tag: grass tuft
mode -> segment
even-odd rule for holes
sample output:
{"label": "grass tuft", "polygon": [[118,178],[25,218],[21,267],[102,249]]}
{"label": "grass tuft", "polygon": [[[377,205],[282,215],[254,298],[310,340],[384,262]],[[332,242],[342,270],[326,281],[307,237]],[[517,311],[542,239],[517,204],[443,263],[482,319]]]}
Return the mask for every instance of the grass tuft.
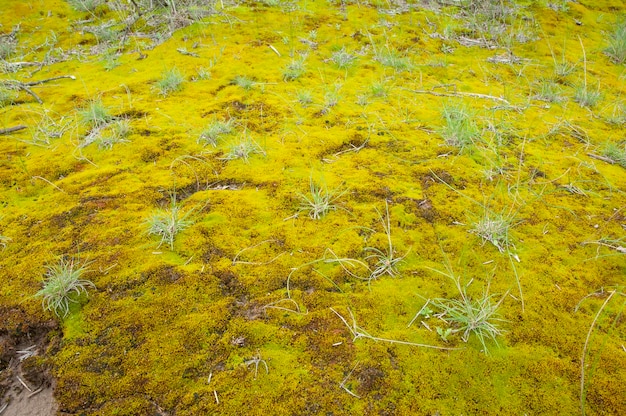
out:
{"label": "grass tuft", "polygon": [[241,159],[247,163],[250,157],[254,154],[260,154],[265,155],[265,151],[252,138],[245,134],[238,142],[231,143],[228,150],[223,158],[225,160],[232,160]]}
{"label": "grass tuft", "polygon": [[232,118],[227,121],[215,120],[213,121],[203,130],[198,139],[198,142],[205,144],[209,144],[213,146],[217,145],[218,141],[221,136],[230,134],[233,130],[234,120]]}
{"label": "grass tuft", "polygon": [[91,281],[80,278],[86,270],[87,263],[77,264],[74,259],[66,260],[62,258],[58,263],[47,267],[46,277],[43,288],[34,295],[37,297],[42,297],[42,303],[45,310],[50,310],[60,317],[65,317],[69,312],[70,303],[78,302],[72,298],[73,293],[78,296],[82,293],[87,294],[87,287],[95,288],[95,286]]}
{"label": "grass tuft", "polygon": [[305,57],[301,57],[300,59],[294,59],[287,65],[283,71],[283,81],[293,81],[301,77],[305,72]]}
{"label": "grass tuft", "polygon": [[377,210],[387,238],[387,246],[384,251],[374,247],[367,247],[363,250],[373,253],[364,258],[367,260],[373,259],[375,263],[371,272],[369,281],[370,280],[376,279],[386,274],[392,277],[399,276],[398,265],[406,256],[408,252],[400,257],[395,257],[395,250],[391,238],[391,231],[389,209],[387,201],[386,202],[386,215],[385,217]]}
{"label": "grass tuft", "polygon": [[616,24],[614,31],[609,34],[608,45],[604,52],[610,57],[611,61],[617,64],[622,64],[626,62],[626,19],[622,19],[621,21]]}
{"label": "grass tuft", "polygon": [[607,158],[611,160],[615,163],[624,168],[626,168],[626,143],[618,144],[611,142],[606,142],[602,149],[602,155]]}
{"label": "grass tuft", "polygon": [[467,343],[472,334],[479,340],[485,353],[488,354],[488,349],[486,343],[487,340],[491,339],[497,344],[497,336],[502,334],[499,324],[503,319],[499,318],[498,310],[506,294],[497,301],[494,301],[494,295],[489,295],[486,290],[479,298],[473,298],[468,295],[466,291],[467,287],[462,287],[458,279],[454,281],[460,295],[460,299],[454,299],[438,298],[431,301],[434,306],[441,311],[438,317],[453,327],[448,333],[461,333],[461,339]]}
{"label": "grass tuft", "polygon": [[159,95],[163,96],[167,96],[172,93],[182,90],[183,85],[185,79],[181,72],[175,67],[170,69],[166,69],[162,74],[161,79],[158,80],[155,85],[158,91]]}
{"label": "grass tuft", "polygon": [[447,145],[459,148],[459,153],[461,153],[467,148],[473,145],[479,134],[479,130],[474,118],[474,114],[466,106],[455,104],[445,104],[443,108],[442,114],[445,124],[441,130],[441,133]]}
{"label": "grass tuft", "polygon": [[495,213],[485,208],[484,215],[475,222],[470,232],[477,235],[483,240],[483,244],[488,241],[495,246],[500,252],[504,252],[509,249],[512,245],[509,235],[510,228],[516,225],[515,218],[511,215],[500,213]]}
{"label": "grass tuft", "polygon": [[100,99],[96,99],[89,102],[89,104],[82,109],[79,114],[82,121],[85,124],[92,127],[100,127],[110,122],[113,118],[110,108],[105,106]]}
{"label": "grass tuft", "polygon": [[146,224],[148,228],[148,235],[158,235],[161,239],[157,247],[160,248],[163,243],[167,243],[172,251],[174,248],[174,243],[176,235],[193,225],[194,221],[188,218],[193,211],[191,210],[184,214],[181,213],[181,208],[177,203],[175,193],[171,198],[171,204],[169,208],[155,213],[146,220]]}
{"label": "grass tuft", "polygon": [[333,211],[337,209],[337,205],[334,203],[346,192],[335,189],[336,190],[329,190],[325,185],[318,185],[310,178],[309,187],[309,194],[299,193],[301,204],[298,209],[298,212],[308,212],[308,216],[313,219],[320,219],[326,215],[329,211]]}

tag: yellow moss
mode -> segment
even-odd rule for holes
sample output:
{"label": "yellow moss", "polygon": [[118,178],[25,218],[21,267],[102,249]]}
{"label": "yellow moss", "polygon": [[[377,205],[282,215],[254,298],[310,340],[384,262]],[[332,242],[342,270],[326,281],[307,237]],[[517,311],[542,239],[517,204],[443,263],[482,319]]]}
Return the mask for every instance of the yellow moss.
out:
{"label": "yellow moss", "polygon": [[[4,306],[19,305],[43,318],[38,300],[31,297],[40,287],[45,265],[57,255],[79,256],[92,261],[88,277],[96,286],[63,323],[63,340],[53,357],[58,399],[67,412],[101,415],[151,414],[161,410],[179,415],[238,414],[244,407],[250,414],[572,414],[579,411],[579,355],[601,299],[590,298],[573,311],[586,294],[622,285],[626,257],[600,242],[623,238],[625,169],[593,157],[605,141],[622,141],[621,127],[606,121],[624,93],[623,69],[605,57],[606,34],[623,5],[605,0],[589,4],[567,2],[567,11],[554,10],[539,2],[507,1],[506,26],[451,5],[439,11],[396,2],[292,2],[271,6],[263,2],[215,2],[216,14],[174,32],[170,39],[152,48],[148,39],[136,38],[119,48],[118,66],[104,70],[102,46],[84,25],[101,25],[124,14],[102,5],[94,15],[71,10],[65,1],[4,2],[1,32],[8,33],[19,15],[18,55],[8,60],[41,61],[50,48],[40,45],[56,31],[59,61],[34,72],[31,66],[0,77],[28,82],[65,74],[77,77],[34,86],[44,105],[22,90],[15,105],[0,109],[0,129],[24,123],[30,127],[0,140],[0,235],[11,237],[0,258],[4,280],[0,300]],[[500,308],[504,333],[486,356],[473,336],[466,344],[457,333],[446,343],[435,333],[442,320],[421,317],[406,327],[429,297],[459,298],[451,280],[431,270],[445,270],[447,260],[474,297],[487,287],[496,296],[509,292]],[[605,320],[597,328],[607,346],[592,345],[599,366],[588,384],[587,414],[624,413],[619,341],[624,335],[623,324],[608,332]],[[126,141],[105,149],[94,143],[80,147],[93,128],[80,122],[80,112],[94,99],[131,125]],[[394,257],[405,255],[396,278],[385,275],[368,283],[365,267],[344,269],[332,255],[366,262],[367,248],[388,249],[378,212],[383,213],[388,202]],[[144,221],[156,210],[167,207],[173,194],[195,223],[176,236],[174,250],[158,246],[158,237],[148,236]],[[442,107],[452,103],[467,105],[481,134],[463,151],[444,143]],[[345,192],[337,201],[338,208],[316,221],[297,211],[311,180]],[[487,212],[511,215],[509,255],[469,231]],[[331,307],[348,317],[351,308],[360,327],[377,337],[463,348],[449,353],[353,337]],[[64,116],[72,128],[42,147],[29,143],[45,110],[59,119]],[[579,35],[585,48],[588,86],[601,89],[603,99],[592,109],[581,108],[572,97],[585,78]],[[234,131],[214,146],[197,141],[212,120],[232,121]],[[185,78],[181,90],[162,97],[154,87],[165,69],[177,68]],[[228,160],[229,145],[249,137],[261,148],[247,160]],[[549,103],[535,98],[538,80],[556,81],[564,100]],[[282,79],[285,66],[303,57],[305,72],[292,82]],[[330,61],[332,54],[342,48],[356,58],[346,71]],[[558,78],[553,67],[564,59],[576,67],[571,74]],[[395,67],[375,55],[385,51],[401,60]],[[237,76],[252,79],[251,89],[234,84]],[[306,89],[313,102],[303,106],[296,98]],[[144,16],[133,27],[147,33],[151,30]],[[372,95],[373,83],[385,85],[388,94]],[[473,17],[486,26],[483,33],[470,24]],[[485,47],[462,45],[489,40]],[[211,72],[200,80],[200,69]]]}

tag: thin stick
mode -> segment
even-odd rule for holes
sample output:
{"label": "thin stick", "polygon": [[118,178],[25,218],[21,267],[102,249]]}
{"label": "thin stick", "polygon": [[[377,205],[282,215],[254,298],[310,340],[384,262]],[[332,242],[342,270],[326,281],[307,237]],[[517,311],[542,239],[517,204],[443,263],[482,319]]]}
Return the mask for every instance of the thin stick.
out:
{"label": "thin stick", "polygon": [[33,176],[32,179],[39,179],[44,181],[52,186],[58,190],[63,193],[67,193],[53,183],[46,179],[40,176]]}
{"label": "thin stick", "polygon": [[61,79],[71,79],[75,81],[76,77],[72,75],[61,75],[63,76],[58,76],[41,80],[25,83],[19,83],[28,86],[34,86],[42,84],[48,82]]}
{"label": "thin stick", "polygon": [[23,125],[20,125],[12,127],[1,129],[0,130],[0,135],[4,135],[13,133],[14,132],[22,130],[27,128],[27,126]]}
{"label": "thin stick", "polygon": [[18,375],[17,377],[18,381],[30,392],[32,393],[33,391]]}
{"label": "thin stick", "polygon": [[490,95],[477,93],[467,92],[456,92],[444,93],[427,90],[418,90],[404,89],[407,91],[417,94],[427,94],[435,96],[444,97],[470,97],[474,98],[487,99],[497,101],[505,104],[509,106],[513,106],[510,102],[503,98]]}
{"label": "thin stick", "polygon": [[587,156],[596,159],[606,162],[610,164],[615,164],[616,162],[616,161],[612,159],[607,157],[594,154],[590,153],[587,153]]}
{"label": "thin stick", "polygon": [[615,290],[611,290],[609,296],[605,300],[601,307],[596,314],[589,329],[584,346],[581,359],[581,372],[580,395],[581,415],[584,416],[585,414],[585,394],[584,390],[585,384],[585,361],[587,350],[588,345],[590,337],[596,322],[602,312],[604,308],[616,292]]}
{"label": "thin stick", "polygon": [[340,387],[350,394],[351,395],[357,398],[361,398],[360,396],[354,393],[348,389],[345,385],[346,382],[352,374],[358,365],[359,365],[360,361],[357,361],[356,363],[340,384]]}
{"label": "thin stick", "polygon": [[27,397],[28,398],[32,397],[33,396],[34,396],[42,391],[43,391],[43,387],[41,387],[36,390],[30,393]]}
{"label": "thin stick", "polygon": [[353,322],[352,326],[349,325],[345,318],[332,308],[330,308],[344,323],[348,327],[349,331],[353,334],[353,342],[359,338],[368,338],[377,341],[406,345],[443,350],[458,350],[462,348],[444,347],[432,345],[416,343],[405,341],[390,339],[385,338],[375,337],[369,334],[364,330],[357,326],[355,318],[350,309],[348,309],[351,315]]}
{"label": "thin stick", "polygon": [[430,303],[430,299],[428,299],[424,305],[422,307],[415,315],[412,320],[411,320],[407,326],[408,329],[414,322],[417,318],[428,305]]}

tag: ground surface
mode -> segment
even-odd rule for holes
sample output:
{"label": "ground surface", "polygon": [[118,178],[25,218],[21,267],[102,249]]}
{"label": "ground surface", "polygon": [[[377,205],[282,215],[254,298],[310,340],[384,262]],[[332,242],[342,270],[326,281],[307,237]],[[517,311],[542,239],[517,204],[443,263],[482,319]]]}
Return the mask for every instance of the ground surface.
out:
{"label": "ground surface", "polygon": [[[24,414],[26,407],[47,401],[53,385],[59,415],[325,414],[440,415],[563,414],[626,415],[625,236],[626,213],[625,66],[608,47],[626,12],[622,1],[214,1],[200,8],[189,1],[0,1],[0,129],[27,126],[0,136],[0,270],[1,279],[0,385],[7,414]],[[88,294],[72,295],[68,314],[43,309],[37,294],[54,264],[85,264]],[[173,216],[186,224],[171,243],[148,231],[159,213]],[[43,389],[29,399],[18,375],[31,390]],[[477,324],[466,331],[461,322],[469,316]],[[448,308],[461,304],[458,320]]]}

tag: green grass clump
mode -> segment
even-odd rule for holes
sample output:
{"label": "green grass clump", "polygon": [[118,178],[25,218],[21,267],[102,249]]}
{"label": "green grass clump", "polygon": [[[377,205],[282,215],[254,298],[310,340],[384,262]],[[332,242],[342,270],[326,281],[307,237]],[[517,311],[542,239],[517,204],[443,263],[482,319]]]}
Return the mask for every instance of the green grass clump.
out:
{"label": "green grass clump", "polygon": [[162,74],[161,79],[158,80],[155,85],[157,89],[159,94],[163,96],[167,96],[172,93],[182,90],[183,84],[185,79],[181,72],[175,67],[170,69],[166,69]]}
{"label": "green grass clump", "polygon": [[444,139],[447,145],[459,148],[460,153],[474,144],[479,135],[479,129],[474,119],[474,115],[466,106],[455,104],[445,104],[442,113],[445,123],[440,132]]}
{"label": "green grass clump", "polygon": [[591,108],[595,106],[602,97],[599,87],[596,90],[588,88],[587,83],[579,84],[575,89],[574,94],[574,101],[578,103],[581,107],[586,108]]}
{"label": "green grass clump", "polygon": [[17,94],[16,91],[0,86],[0,108],[13,104],[17,98]]}
{"label": "green grass clump", "polygon": [[100,127],[110,122],[113,118],[110,109],[104,105],[100,99],[96,99],[91,101],[90,101],[88,105],[83,108],[80,112],[80,116],[83,123],[89,126],[94,127]]}
{"label": "green grass clump", "polygon": [[299,195],[301,202],[297,212],[308,212],[309,217],[313,219],[320,219],[326,215],[330,211],[336,210],[338,206],[334,204],[346,191],[334,190],[330,190],[324,185],[317,185],[311,178],[309,185],[309,194],[300,193]]}
{"label": "green grass clump", "polygon": [[223,159],[226,160],[232,160],[241,159],[247,163],[250,157],[254,154],[261,154],[265,155],[265,151],[251,138],[245,135],[239,141],[231,143],[228,150],[225,155]]}
{"label": "green grass clump", "polygon": [[81,278],[86,269],[87,264],[78,264],[73,260],[66,260],[62,258],[58,263],[47,267],[46,277],[43,288],[34,295],[37,297],[43,297],[42,301],[44,309],[53,311],[58,317],[65,317],[69,312],[69,306],[71,302],[76,303],[77,301],[71,298],[74,293],[78,296],[82,293],[87,294],[87,287],[95,288],[95,285],[90,281]]}
{"label": "green grass clump", "polygon": [[622,19],[622,21],[618,22],[613,32],[609,34],[608,46],[605,50],[605,52],[615,64],[622,64],[626,62],[626,19]]}
{"label": "green grass clump", "polygon": [[486,341],[490,339],[497,343],[497,337],[502,333],[498,323],[505,321],[499,317],[498,310],[506,295],[502,296],[499,301],[494,301],[494,295],[488,295],[488,289],[484,291],[480,297],[472,298],[467,293],[467,288],[471,282],[467,285],[462,286],[459,278],[447,273],[436,271],[449,277],[453,280],[460,295],[460,299],[438,298],[431,300],[431,304],[441,312],[436,315],[450,326],[447,330],[437,329],[439,334],[445,341],[450,334],[460,333],[463,341],[467,343],[472,334],[480,341],[484,352],[488,353]]}
{"label": "green grass clump", "polygon": [[252,89],[254,87],[255,83],[253,80],[245,76],[242,76],[238,75],[233,79],[232,84],[240,87],[247,91]]}
{"label": "green grass clump", "polygon": [[375,58],[378,62],[384,66],[392,68],[397,72],[402,72],[411,70],[413,66],[409,58],[400,54],[399,52],[390,48],[386,46],[375,51]]}
{"label": "green grass clump", "polygon": [[353,65],[356,60],[356,56],[346,51],[345,48],[341,48],[340,50],[333,52],[330,59],[333,64],[340,69],[347,69]]}
{"label": "green grass clump", "polygon": [[603,147],[602,151],[602,155],[622,167],[626,168],[626,144],[616,144],[611,142],[607,142]]}
{"label": "green grass clump", "polygon": [[157,248],[161,247],[163,243],[167,243],[172,251],[174,248],[174,243],[176,235],[193,225],[194,221],[188,218],[193,211],[189,211],[182,215],[181,208],[177,203],[175,195],[171,197],[171,204],[169,208],[155,213],[145,221],[148,228],[148,235],[155,235],[161,238]]}
{"label": "green grass clump", "polygon": [[12,239],[3,235],[0,235],[0,246],[2,246],[4,250],[5,249],[7,245],[11,240]]}
{"label": "green grass clump", "polygon": [[489,242],[495,246],[500,252],[504,252],[512,245],[509,234],[510,229],[517,224],[513,216],[501,213],[495,213],[485,209],[483,216],[473,223],[473,228],[469,231],[479,236],[484,241],[482,243]]}
{"label": "green grass clump", "polygon": [[198,139],[198,143],[209,144],[216,146],[220,136],[226,135],[232,133],[233,129],[234,119],[230,118],[228,121],[214,120],[202,131]]}
{"label": "green grass clump", "polygon": [[131,132],[131,128],[130,123],[128,119],[120,119],[112,122],[101,132],[97,141],[100,147],[106,149],[111,149],[115,144],[128,142],[127,138]]}
{"label": "green grass clump", "polygon": [[383,250],[373,247],[366,247],[364,250],[372,253],[365,258],[365,260],[373,260],[374,264],[370,274],[369,280],[372,280],[387,274],[392,277],[399,275],[398,266],[409,252],[400,257],[395,256],[395,251],[391,238],[391,227],[388,203],[386,201],[386,215],[385,217],[377,210],[381,222],[387,239],[387,247]]}
{"label": "green grass clump", "polygon": [[299,103],[303,106],[305,107],[309,105],[313,102],[313,95],[311,91],[309,90],[300,90],[296,92],[296,98]]}
{"label": "green grass clump", "polygon": [[305,72],[305,57],[301,57],[303,58],[291,60],[293,61],[287,65],[283,71],[283,80],[288,81],[293,81],[301,77]]}

